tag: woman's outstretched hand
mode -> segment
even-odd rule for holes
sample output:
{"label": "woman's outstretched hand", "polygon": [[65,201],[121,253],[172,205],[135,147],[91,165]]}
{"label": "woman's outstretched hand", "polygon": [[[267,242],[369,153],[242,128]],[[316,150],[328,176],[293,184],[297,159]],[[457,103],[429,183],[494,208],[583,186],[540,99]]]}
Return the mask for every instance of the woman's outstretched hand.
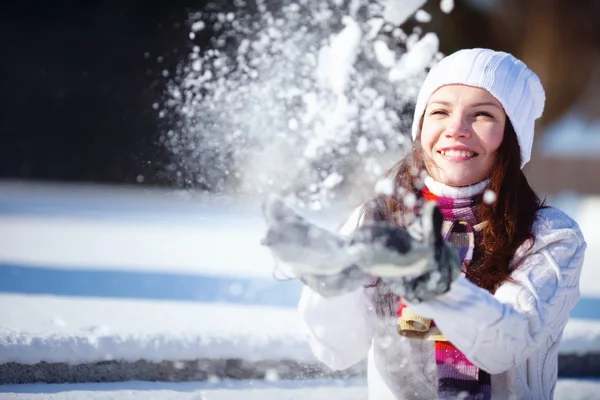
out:
{"label": "woman's outstretched hand", "polygon": [[421,208],[420,229],[410,231],[388,221],[373,222],[362,225],[351,235],[348,250],[355,261],[364,271],[383,280],[394,293],[410,301],[417,302],[433,298],[449,290],[451,282],[460,275],[461,263],[456,250],[444,242],[441,234],[442,216],[435,202],[428,202]]}
{"label": "woman's outstretched hand", "polygon": [[269,248],[276,258],[290,267],[296,277],[325,297],[339,296],[362,286],[367,274],[381,278],[393,292],[411,301],[425,300],[447,291],[451,283],[460,272],[460,263],[455,252],[444,244],[441,235],[441,216],[437,207],[431,203],[423,207],[422,219],[423,237],[419,238],[412,235],[405,229],[389,222],[377,222],[364,224],[348,237],[341,236],[312,224],[296,213],[278,197],[271,197],[265,202],[263,211],[268,230],[261,243]]}
{"label": "woman's outstretched hand", "polygon": [[347,240],[343,237],[311,223],[296,213],[279,198],[271,195],[263,205],[263,212],[268,229],[266,235],[261,243],[269,248],[275,258],[284,263],[290,268],[295,277],[299,279],[313,290],[325,297],[339,296],[362,287],[366,274],[351,262],[350,256],[346,249]]}

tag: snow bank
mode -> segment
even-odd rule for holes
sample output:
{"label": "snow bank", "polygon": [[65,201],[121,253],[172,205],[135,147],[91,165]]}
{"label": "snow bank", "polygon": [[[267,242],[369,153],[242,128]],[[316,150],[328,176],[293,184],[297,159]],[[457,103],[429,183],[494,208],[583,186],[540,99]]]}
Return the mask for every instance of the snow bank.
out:
{"label": "snow bank", "polygon": [[[163,302],[1,294],[0,299],[0,363],[14,362],[32,364],[44,361],[76,364],[110,360],[136,361],[143,359],[149,361],[240,358],[249,361],[289,359],[302,362],[315,361],[302,337],[299,316],[295,309],[286,308],[176,302]],[[567,326],[560,351],[565,354],[600,352],[600,321],[571,320]]]}
{"label": "snow bank", "polygon": [[583,197],[579,200],[577,210],[572,216],[578,223],[583,233],[588,246],[587,246],[584,264],[581,275],[580,282],[580,288],[582,295],[600,297],[600,268],[597,267],[600,262],[600,231],[598,228],[600,220],[600,197],[593,197]]}
{"label": "snow bank", "polygon": [[248,227],[243,220],[233,221],[210,214],[196,225],[174,221],[155,222],[108,220],[93,220],[70,217],[53,218],[0,216],[0,261],[36,266],[52,265],[64,268],[93,268],[156,271],[217,273],[221,275],[233,275],[270,276],[273,260],[268,251],[259,244],[265,229],[257,224]]}
{"label": "snow bank", "polygon": [[[259,204],[228,200],[218,201],[213,197],[199,198],[133,191],[126,192],[95,188],[68,189],[54,186],[9,185],[0,183],[0,364],[12,361],[29,364],[41,361],[79,363],[107,360],[150,361],[240,357],[251,361],[271,359],[314,360],[300,334],[300,323],[295,308],[299,291],[297,282],[279,282],[272,278],[274,259],[258,244],[264,230]],[[561,345],[561,354],[600,353],[600,274],[595,266],[600,258],[600,236],[596,227],[600,217],[599,198],[577,198],[571,202],[570,213],[580,224],[588,243],[588,250],[581,280],[583,298],[572,314]],[[317,213],[324,226],[335,227],[349,214],[346,206],[339,206],[331,216]]]}
{"label": "snow bank", "polygon": [[[348,386],[346,381],[293,381],[263,382],[257,381],[223,381],[218,383],[204,382],[182,383],[160,382],[134,382],[67,384],[52,384],[0,385],[0,393],[4,393],[2,398],[8,400],[26,399],[31,400],[139,400],[153,399],[158,400],[280,400],[327,400],[331,399],[362,400],[367,399],[367,389],[365,384]],[[600,390],[600,381],[580,379],[558,379],[554,399],[585,400],[598,399],[597,395]]]}
{"label": "snow bank", "polygon": [[2,294],[0,298],[0,363],[14,362],[31,364],[43,361],[77,364],[109,360],[122,360],[129,361],[144,360],[158,362],[166,360],[175,360],[240,358],[250,361],[289,359],[304,361],[313,360],[309,350],[301,337],[299,320],[294,310],[272,307],[240,306],[221,304],[158,302],[42,296],[12,295]]}
{"label": "snow bank", "polygon": [[600,353],[600,321],[590,321],[579,319],[571,319],[566,326],[560,346],[560,353],[567,354],[582,355],[588,353]]}
{"label": "snow bank", "polygon": [[78,400],[82,399],[93,400],[201,400],[306,400],[326,400],[333,399],[356,400],[363,400],[367,398],[367,389],[365,384],[349,386],[345,381],[316,381],[279,382],[249,381],[225,381],[214,383],[201,382],[187,383],[141,382],[66,384],[43,385],[38,384],[14,385],[0,385],[0,393],[5,393],[0,397],[7,400],[25,399],[36,400]]}

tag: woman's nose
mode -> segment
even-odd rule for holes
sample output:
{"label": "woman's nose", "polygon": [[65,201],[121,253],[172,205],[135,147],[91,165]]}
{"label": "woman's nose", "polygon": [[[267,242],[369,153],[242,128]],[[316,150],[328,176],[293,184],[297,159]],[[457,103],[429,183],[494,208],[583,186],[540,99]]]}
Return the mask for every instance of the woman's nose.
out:
{"label": "woman's nose", "polygon": [[453,115],[450,120],[445,132],[446,136],[451,137],[470,137],[471,134],[470,127],[467,122],[466,118],[460,115]]}

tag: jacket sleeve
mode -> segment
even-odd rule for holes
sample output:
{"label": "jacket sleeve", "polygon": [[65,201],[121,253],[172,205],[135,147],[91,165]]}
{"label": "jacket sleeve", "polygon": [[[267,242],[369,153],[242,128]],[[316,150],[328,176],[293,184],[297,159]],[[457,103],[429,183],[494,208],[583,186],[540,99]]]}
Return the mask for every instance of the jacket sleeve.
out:
{"label": "jacket sleeve", "polygon": [[[374,334],[376,322],[376,316],[370,300],[370,291],[375,289],[361,288],[349,293],[328,299],[304,286],[298,308],[301,316],[303,335],[308,342],[315,357],[329,367],[335,370],[345,369],[359,362],[367,355]],[[348,221],[339,231],[343,234],[349,234],[359,223],[360,210],[356,209]]]}
{"label": "jacket sleeve", "polygon": [[586,246],[582,233],[575,222],[558,210],[549,208],[540,211],[534,228],[535,242],[532,248],[527,244],[519,249],[513,260],[519,267],[510,275],[515,282],[504,282],[493,295],[472,283],[462,276],[454,282],[448,292],[430,301],[408,305],[415,312],[424,317],[434,319],[435,323],[451,342],[473,363],[488,372],[494,374],[503,372],[519,364],[529,357],[535,349],[548,340],[558,341],[566,324],[570,311],[579,299],[579,278]]}

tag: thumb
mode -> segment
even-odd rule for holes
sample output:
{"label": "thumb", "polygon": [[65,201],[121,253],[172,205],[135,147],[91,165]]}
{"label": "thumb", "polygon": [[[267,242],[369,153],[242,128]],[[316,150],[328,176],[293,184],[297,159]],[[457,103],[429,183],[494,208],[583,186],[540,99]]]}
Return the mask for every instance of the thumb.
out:
{"label": "thumb", "polygon": [[421,211],[421,220],[423,228],[423,234],[426,241],[432,245],[437,247],[443,243],[443,239],[441,231],[443,222],[443,217],[437,203],[433,201],[425,203]]}

